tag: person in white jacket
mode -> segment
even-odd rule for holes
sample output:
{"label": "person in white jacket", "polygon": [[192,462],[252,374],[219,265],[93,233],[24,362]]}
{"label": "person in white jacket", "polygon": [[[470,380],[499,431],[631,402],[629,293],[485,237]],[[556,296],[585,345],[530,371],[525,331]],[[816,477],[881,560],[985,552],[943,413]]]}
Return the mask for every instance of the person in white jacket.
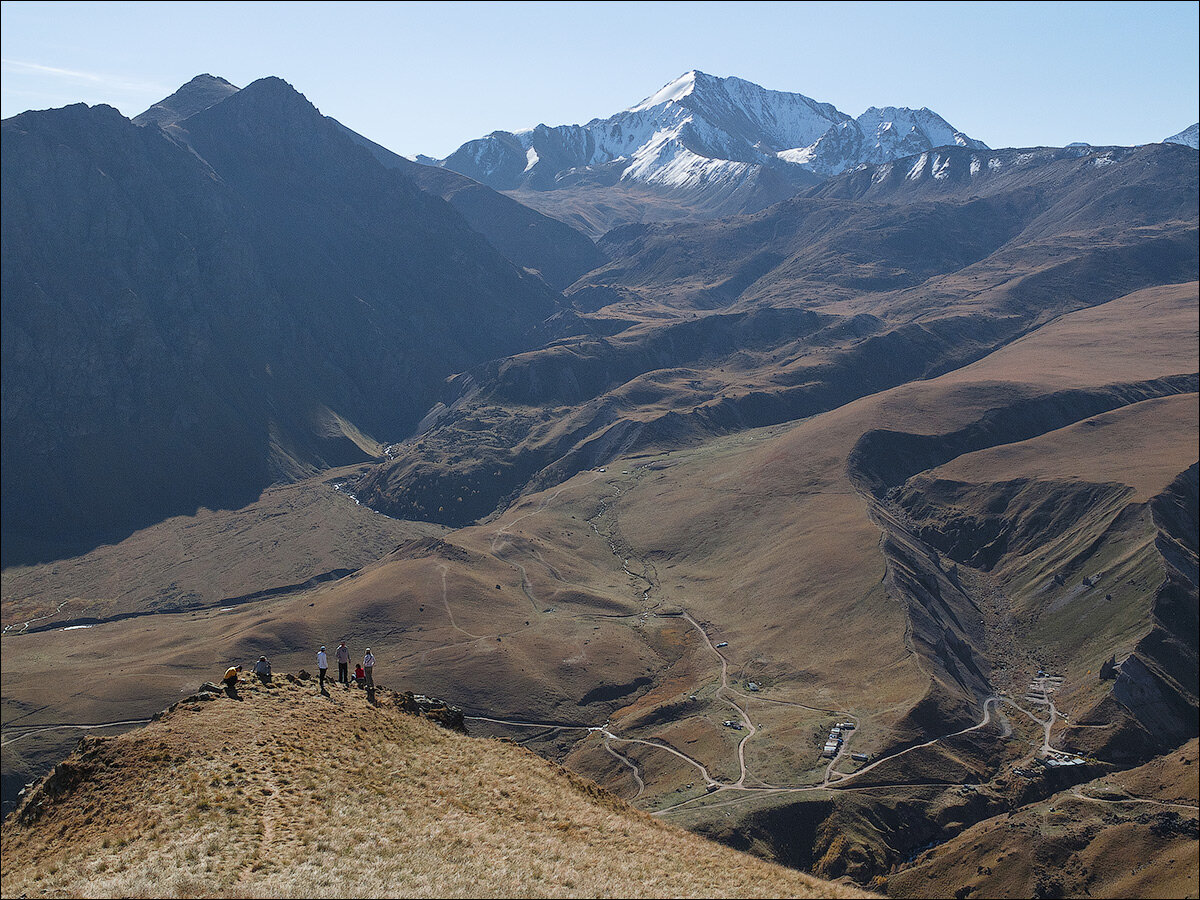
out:
{"label": "person in white jacket", "polygon": [[317,664],[319,675],[319,687],[323,693],[325,689],[325,682],[328,664],[326,649],[322,644],[317,654]]}
{"label": "person in white jacket", "polygon": [[363,665],[367,687],[370,691],[374,689],[373,674],[373,670],[375,663],[375,658],[372,653],[370,648],[367,648],[363,661]]}

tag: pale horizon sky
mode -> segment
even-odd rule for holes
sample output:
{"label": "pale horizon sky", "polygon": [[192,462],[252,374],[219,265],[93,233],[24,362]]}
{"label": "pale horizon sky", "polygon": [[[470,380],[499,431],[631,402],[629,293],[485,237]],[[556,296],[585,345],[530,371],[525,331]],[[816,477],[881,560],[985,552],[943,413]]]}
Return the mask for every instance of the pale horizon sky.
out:
{"label": "pale horizon sky", "polygon": [[771,89],[801,93],[855,116],[870,106],[928,106],[957,128],[993,147],[1129,144],[1157,142],[1200,119],[1200,4],[1192,2],[1132,3],[655,3],[411,3],[43,2],[8,0],[0,8],[1,116],[76,103],[107,103],[131,118],[202,72],[224,77],[239,87],[271,74],[285,79],[326,114],[396,152],[440,157],[491,131],[585,122],[628,108],[689,69],[744,78]]}

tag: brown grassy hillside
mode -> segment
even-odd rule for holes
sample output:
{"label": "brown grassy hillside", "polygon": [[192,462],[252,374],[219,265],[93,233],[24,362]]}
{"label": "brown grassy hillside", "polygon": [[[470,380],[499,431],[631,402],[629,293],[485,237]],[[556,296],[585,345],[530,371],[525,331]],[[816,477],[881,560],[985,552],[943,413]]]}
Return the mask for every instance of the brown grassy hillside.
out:
{"label": "brown grassy hillside", "polygon": [[[850,874],[861,881],[895,872],[919,847],[1030,802],[1004,767],[1027,763],[1043,742],[1040,726],[1013,708],[972,733],[926,747],[902,748],[981,723],[984,695],[1008,689],[1017,702],[1040,664],[1066,677],[1055,698],[1069,721],[1053,725],[1052,743],[1092,755],[1117,742],[1114,715],[1081,716],[1115,687],[1096,670],[1116,650],[1120,659],[1153,634],[1155,591],[1165,578],[1151,507],[1136,511],[1197,458],[1194,389],[1040,423],[1037,432],[1005,434],[905,471],[963,483],[962,516],[982,520],[993,479],[1029,479],[1045,501],[1067,481],[1100,482],[1105,491],[1076,518],[1087,525],[1055,540],[1053,561],[1016,544],[989,572],[958,564],[961,590],[947,585],[953,557],[928,550],[897,557],[897,524],[878,518],[879,502],[852,481],[847,466],[865,433],[887,431],[882,462],[907,463],[900,442],[957,433],[988,417],[1073,391],[1096,393],[1197,372],[1197,286],[1193,283],[1141,291],[1063,316],[968,367],[867,397],[810,419],[615,462],[518,500],[497,517],[468,528],[411,541],[338,582],[237,606],[112,622],[83,630],[5,635],[3,679],[5,750],[26,753],[59,723],[94,724],[147,716],[226,663],[270,655],[279,668],[311,667],[314,648],[346,636],[356,656],[371,644],[389,683],[451,698],[474,714],[525,723],[494,728],[590,777],[639,807],[825,875]],[[863,778],[832,786],[858,766],[819,758],[828,726],[851,715],[859,721],[851,747],[887,760]],[[989,683],[949,684],[940,637],[947,631],[969,651]],[[923,577],[956,604],[937,630],[910,591]],[[1039,594],[1024,574],[1062,572],[1071,577]],[[739,731],[722,725],[740,710],[750,724]],[[1102,570],[1105,579],[1085,593],[1079,583]],[[946,504],[926,521],[945,525]],[[1092,603],[1098,618],[1074,615]]]}
{"label": "brown grassy hillside", "polygon": [[1200,858],[1197,854],[1197,740],[1192,740],[1179,750],[1140,767],[1092,781],[1021,808],[1009,816],[981,823],[918,858],[913,867],[887,879],[887,893],[897,897],[996,897],[1082,896],[1111,897],[1200,897]]}
{"label": "brown grassy hillside", "polygon": [[395,708],[396,695],[384,692],[374,708],[358,690],[320,695],[313,682],[277,678],[272,685],[244,684],[239,699],[184,700],[151,726],[113,739],[89,739],[39,787],[3,828],[3,888],[5,896],[470,896],[855,897],[867,895],[750,857],[651,818],[588,782],[514,745],[450,732]]}

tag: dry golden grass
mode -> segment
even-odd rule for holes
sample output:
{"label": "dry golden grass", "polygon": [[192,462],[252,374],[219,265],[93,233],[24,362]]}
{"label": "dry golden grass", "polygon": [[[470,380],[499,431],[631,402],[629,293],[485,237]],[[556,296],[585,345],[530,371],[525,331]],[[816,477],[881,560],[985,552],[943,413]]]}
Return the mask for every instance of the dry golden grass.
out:
{"label": "dry golden grass", "polygon": [[224,697],[210,702],[187,701],[144,730],[85,745],[67,763],[87,776],[25,824],[18,813],[3,825],[3,891],[5,896],[296,896],[501,896],[628,897],[633,896],[854,897],[867,895],[733,851],[645,815],[592,784],[514,745],[455,734],[393,709],[387,696],[373,709],[359,691],[317,695],[314,684],[277,679],[273,686],[244,685],[241,703]]}
{"label": "dry golden grass", "polygon": [[1036,438],[966,454],[931,472],[929,476],[976,483],[997,482],[1020,478],[1059,479],[1104,483],[1123,483],[1135,488],[1134,502],[1145,502],[1162,491],[1197,458],[1200,417],[1196,394],[1186,394],[1136,403]]}

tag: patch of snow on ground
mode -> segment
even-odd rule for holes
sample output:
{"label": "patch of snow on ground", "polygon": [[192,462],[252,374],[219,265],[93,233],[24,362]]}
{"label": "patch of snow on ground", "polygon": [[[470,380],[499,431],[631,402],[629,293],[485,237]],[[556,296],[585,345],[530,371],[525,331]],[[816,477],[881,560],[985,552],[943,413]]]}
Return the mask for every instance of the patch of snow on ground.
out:
{"label": "patch of snow on ground", "polygon": [[703,157],[689,150],[676,140],[670,139],[656,145],[656,152],[650,157],[640,159],[622,173],[622,179],[681,188],[691,188],[739,181],[750,169],[752,164]]}
{"label": "patch of snow on ground", "polygon": [[978,156],[973,156],[970,165],[970,174],[973,176],[978,175],[982,168],[982,163]]}
{"label": "patch of snow on ground", "polygon": [[809,163],[815,155],[813,146],[789,149],[777,152],[775,155],[783,161],[799,165],[803,165]]}
{"label": "patch of snow on ground", "polygon": [[941,157],[935,154],[933,166],[933,178],[937,180],[945,180],[949,175],[949,170],[951,163],[951,157]]}
{"label": "patch of snow on ground", "polygon": [[526,172],[530,171],[539,160],[539,156],[534,148],[531,145],[526,152],[527,164],[524,170]]}
{"label": "patch of snow on ground", "polygon": [[906,180],[916,180],[921,176],[928,160],[928,153],[922,153],[916,162],[912,167],[906,176]]}

